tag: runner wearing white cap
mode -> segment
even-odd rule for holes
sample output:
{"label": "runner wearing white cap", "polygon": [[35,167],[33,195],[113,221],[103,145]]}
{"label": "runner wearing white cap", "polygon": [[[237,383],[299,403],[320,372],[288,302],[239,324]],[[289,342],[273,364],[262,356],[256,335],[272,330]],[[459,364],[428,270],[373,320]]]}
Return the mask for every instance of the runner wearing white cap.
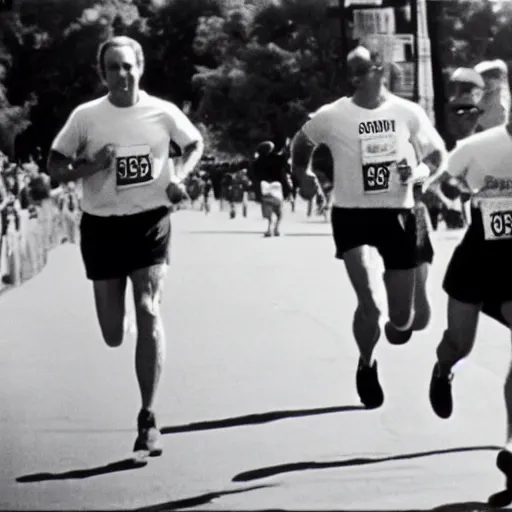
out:
{"label": "runner wearing white cap", "polygon": [[492,127],[501,125],[507,123],[510,117],[511,99],[510,89],[508,77],[508,68],[506,63],[501,58],[489,61],[483,61],[476,65],[474,69],[480,74],[483,79],[485,84],[484,95],[480,104],[483,114],[480,119],[478,129],[482,131]]}

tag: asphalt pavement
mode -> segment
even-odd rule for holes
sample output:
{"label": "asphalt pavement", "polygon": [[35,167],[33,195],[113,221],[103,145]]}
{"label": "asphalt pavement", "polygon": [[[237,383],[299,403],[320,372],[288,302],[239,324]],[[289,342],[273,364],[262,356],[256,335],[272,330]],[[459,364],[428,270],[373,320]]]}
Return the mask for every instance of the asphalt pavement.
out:
{"label": "asphalt pavement", "polygon": [[262,236],[265,224],[256,205],[251,205],[248,218],[229,219],[228,212],[181,211],[173,214],[172,262],[162,306],[169,347],[157,403],[157,418],[164,435],[164,455],[135,470],[125,462],[134,442],[139,398],[134,369],[134,337],[129,335],[121,347],[112,350],[103,343],[95,317],[91,284],[86,280],[77,246],[67,244],[53,251],[46,269],[32,280],[0,297],[0,510],[285,510],[394,511],[427,510],[462,512],[487,510],[486,498],[504,483],[494,464],[497,450],[504,440],[506,423],[502,388],[510,357],[510,336],[504,326],[482,316],[474,353],[459,366],[454,382],[455,412],[449,421],[438,419],[430,409],[428,387],[436,348],[446,323],[446,297],[440,286],[446,266],[461,233],[442,230],[433,235],[436,257],[428,280],[433,312],[432,324],[403,347],[390,346],[382,336],[376,355],[386,398],[382,408],[370,412],[361,407],[355,387],[355,372],[358,356],[350,329],[356,300],[341,262],[335,260],[330,225],[318,217],[307,219],[303,203],[295,214],[286,213],[281,237],[266,239]]}

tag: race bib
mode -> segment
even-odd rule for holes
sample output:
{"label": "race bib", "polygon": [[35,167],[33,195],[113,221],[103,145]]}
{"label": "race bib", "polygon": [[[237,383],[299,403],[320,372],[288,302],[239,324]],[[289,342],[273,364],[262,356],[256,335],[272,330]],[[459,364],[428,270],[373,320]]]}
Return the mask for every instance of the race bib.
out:
{"label": "race bib", "polygon": [[153,162],[149,145],[136,145],[116,148],[116,184],[118,189],[123,189],[135,186],[145,185],[154,179],[153,172]]}
{"label": "race bib", "polygon": [[368,134],[361,137],[362,172],[364,194],[380,193],[384,193],[389,190],[391,173],[396,171],[397,152],[396,133],[382,133],[380,134]]}
{"label": "race bib", "polygon": [[512,240],[512,198],[508,197],[501,197],[499,198],[481,198],[479,202],[481,211],[484,230],[484,234],[485,240]]}

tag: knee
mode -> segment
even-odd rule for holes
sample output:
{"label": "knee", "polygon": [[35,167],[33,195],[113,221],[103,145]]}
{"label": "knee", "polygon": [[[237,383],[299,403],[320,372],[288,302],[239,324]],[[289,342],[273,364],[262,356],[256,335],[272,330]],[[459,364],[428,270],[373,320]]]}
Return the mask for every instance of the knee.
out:
{"label": "knee", "polygon": [[411,329],[415,316],[415,311],[411,308],[407,308],[392,310],[394,309],[390,308],[389,315],[389,320],[397,330],[405,331]]}
{"label": "knee", "polygon": [[136,301],[135,305],[137,313],[139,320],[143,323],[152,323],[158,318],[159,314],[160,298],[159,294],[143,293]]}
{"label": "knee", "polygon": [[122,344],[123,339],[124,335],[124,326],[122,322],[118,324],[113,324],[106,326],[101,327],[103,339],[108,346],[113,348],[118,347]]}
{"label": "knee", "polygon": [[503,318],[509,327],[512,327],[512,303],[511,301],[507,301],[501,305],[500,311]]}
{"label": "knee", "polygon": [[442,362],[456,362],[470,354],[473,343],[473,339],[463,339],[459,337],[453,332],[448,329],[444,331],[442,339],[437,349],[438,360]]}
{"label": "knee", "polygon": [[415,311],[412,325],[413,329],[418,331],[426,329],[430,322],[431,314],[430,307],[426,307]]}
{"label": "knee", "polygon": [[379,323],[381,312],[379,308],[375,302],[371,301],[360,301],[357,308],[356,312],[356,316],[360,315],[365,322],[371,325],[376,325]]}

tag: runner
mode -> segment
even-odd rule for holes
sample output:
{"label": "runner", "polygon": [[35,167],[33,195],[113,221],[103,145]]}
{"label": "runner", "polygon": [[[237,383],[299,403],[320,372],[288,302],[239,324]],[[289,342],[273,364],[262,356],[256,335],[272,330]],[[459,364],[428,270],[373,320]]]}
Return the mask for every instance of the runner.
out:
{"label": "runner", "polygon": [[[449,100],[447,106],[447,124],[449,133],[452,138],[452,147],[457,145],[461,140],[475,133],[483,112],[481,105],[485,85],[483,79],[473,68],[457,68],[449,79]],[[466,193],[462,194],[455,178],[451,178],[455,186],[449,187],[450,180],[437,180],[430,188],[443,203],[443,214],[447,228],[456,228],[467,225],[469,218],[468,202],[471,195]]]}
{"label": "runner", "polygon": [[195,209],[195,203],[203,194],[204,182],[200,179],[199,172],[195,171],[189,175],[185,182],[187,193],[190,200],[190,205],[191,209]]}
{"label": "runner", "polygon": [[202,201],[201,206],[201,210],[204,210],[207,215],[210,211],[210,198],[212,191],[213,186],[211,177],[209,172],[205,171],[203,175]]}
{"label": "runner", "polygon": [[326,221],[328,220],[331,207],[333,183],[333,164],[331,152],[325,144],[320,144],[313,152],[311,159],[311,167],[313,172],[318,179],[318,191],[316,195],[317,209],[317,215],[324,215]]}
{"label": "runner", "polygon": [[[512,122],[465,138],[450,154],[447,165],[448,172],[462,181],[473,191],[471,215],[472,220],[462,241],[455,250],[446,272],[443,286],[448,295],[448,319],[447,326],[437,350],[437,360],[433,369],[430,387],[430,399],[433,410],[440,418],[449,418],[453,413],[452,382],[452,370],[456,363],[470,354],[474,344],[480,310],[490,297],[500,305],[500,313],[507,327],[512,326],[512,280],[509,270],[512,253],[512,175],[510,168],[512,157]],[[512,491],[512,365],[505,382],[505,403],[508,421],[508,429],[505,449],[499,453],[497,461],[498,467],[505,472],[508,480],[507,487]]]}
{"label": "runner", "polygon": [[290,186],[286,170],[286,155],[276,152],[274,143],[271,141],[264,141],[258,145],[252,165],[250,179],[252,183],[256,201],[261,203],[262,215],[268,222],[267,229],[264,234],[265,237],[280,236],[280,225],[282,218],[282,209],[283,201],[290,195]]}
{"label": "runner", "polygon": [[73,244],[77,243],[79,240],[79,222],[78,222],[80,215],[80,201],[75,186],[75,182],[64,184],[62,194],[59,199],[59,207],[61,222],[63,241],[68,241]]}
{"label": "runner", "polygon": [[142,406],[137,419],[138,432],[133,451],[156,456],[162,453],[160,433],[156,426],[154,408],[157,388],[165,355],[165,342],[160,306],[164,280],[169,260],[170,224],[170,206],[185,194],[183,184],[171,180],[174,165],[169,157],[170,140],[182,147],[183,177],[189,174],[200,158],[203,145],[200,133],[175,105],[151,96],[138,87],[144,68],[144,55],[139,43],[129,37],[114,37],[101,45],[98,54],[99,74],[108,87],[108,95],[81,105],[74,110],[53,143],[47,166],[53,178],[60,183],[83,179],[83,215],[80,228],[81,248],[87,278],[92,281],[99,324],[105,341],[109,347],[117,347],[122,343],[125,326],[125,294],[128,278],[132,282],[137,323],[136,372],[141,394]]}
{"label": "runner", "polygon": [[480,104],[483,114],[479,121],[478,131],[483,131],[489,128],[508,123],[510,115],[511,98],[507,64],[502,59],[497,59],[492,61],[483,61],[476,65],[474,69],[480,74],[485,83],[484,95]]}
{"label": "runner", "polygon": [[356,376],[356,384],[362,403],[369,408],[379,407],[385,400],[378,377],[377,362],[371,358],[380,336],[380,312],[372,287],[372,271],[366,246],[373,246],[379,251],[385,266],[384,282],[387,294],[389,318],[384,331],[392,344],[406,344],[414,331],[424,329],[430,320],[430,310],[425,287],[429,264],[434,256],[426,225],[424,207],[416,209],[412,185],[437,171],[445,156],[444,143],[420,106],[389,93],[384,86],[383,63],[379,56],[360,46],[348,55],[348,67],[355,92],[352,97],[344,97],[319,109],[295,136],[292,153],[293,172],[300,176],[307,174],[313,148],[323,142],[331,149],[334,163],[334,186],[331,218],[337,258],[343,259],[358,300],[353,323],[353,331],[360,353]]}

